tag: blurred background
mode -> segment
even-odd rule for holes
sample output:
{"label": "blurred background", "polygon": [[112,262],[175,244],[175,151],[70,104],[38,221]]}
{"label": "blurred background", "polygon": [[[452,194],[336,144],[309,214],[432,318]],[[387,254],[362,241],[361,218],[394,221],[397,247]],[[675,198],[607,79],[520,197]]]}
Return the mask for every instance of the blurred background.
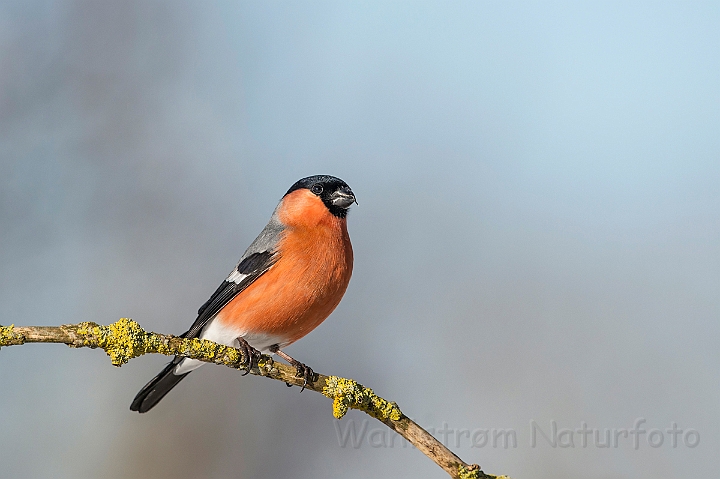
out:
{"label": "blurred background", "polygon": [[[448,445],[466,461],[479,463],[487,472],[521,478],[629,478],[712,477],[720,465],[719,296],[720,280],[720,8],[717,2],[215,2],[61,2],[3,1],[0,10],[0,324],[47,325],[132,317],[149,330],[181,334],[260,229],[287,188],[304,175],[333,174],[349,182],[359,198],[348,219],[357,261],[348,293],[329,321],[287,351],[321,372],[351,377],[371,387],[427,428],[514,431],[518,444],[473,447],[468,436],[449,434]],[[117,370],[101,351],[73,350],[60,345],[29,345],[0,351],[0,476],[11,478],[297,478],[446,477],[439,468],[415,449],[381,443],[379,422],[370,422],[356,449],[337,440],[353,424],[360,430],[366,416],[354,410],[338,424],[325,397],[210,365],[190,376],[154,410],[142,416],[127,410],[134,395],[168,360],[158,355],[140,358]],[[660,447],[620,436],[616,447],[603,448],[574,434],[574,447],[553,447],[538,434],[532,447],[532,421],[548,436],[556,428],[608,430],[630,429],[639,418],[665,436]],[[667,428],[683,429],[674,448]]]}

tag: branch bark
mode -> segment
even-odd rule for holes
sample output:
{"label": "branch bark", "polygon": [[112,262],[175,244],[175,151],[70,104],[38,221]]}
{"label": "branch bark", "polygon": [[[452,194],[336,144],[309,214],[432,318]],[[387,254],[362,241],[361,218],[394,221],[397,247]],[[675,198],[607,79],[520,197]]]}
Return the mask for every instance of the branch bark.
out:
{"label": "branch bark", "polygon": [[[120,366],[135,357],[152,353],[181,356],[226,366],[236,369],[246,370],[247,359],[241,350],[200,339],[188,339],[145,331],[135,322],[125,317],[114,323],[104,326],[89,322],[69,325],[33,327],[0,326],[0,347],[30,343],[62,343],[75,348],[82,347],[101,348],[109,355],[113,365]],[[505,476],[496,476],[485,474],[478,465],[466,463],[420,426],[402,413],[397,405],[378,396],[370,389],[362,386],[354,380],[317,374],[315,380],[307,384],[304,388],[318,392],[333,400],[333,415],[340,420],[350,408],[360,410],[375,418],[402,436],[454,478],[461,479],[510,479]],[[267,377],[298,386],[303,386],[303,379],[296,377],[294,367],[276,362],[269,356],[263,355],[257,366],[249,370],[251,374]]]}

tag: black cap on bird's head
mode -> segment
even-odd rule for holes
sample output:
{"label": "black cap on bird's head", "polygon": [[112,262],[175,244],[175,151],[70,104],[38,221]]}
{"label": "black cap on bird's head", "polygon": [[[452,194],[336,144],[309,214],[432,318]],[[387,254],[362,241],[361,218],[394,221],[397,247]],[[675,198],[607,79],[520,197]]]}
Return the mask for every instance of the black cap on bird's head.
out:
{"label": "black cap on bird's head", "polygon": [[307,189],[321,199],[328,209],[333,215],[341,218],[345,218],[349,208],[353,203],[357,203],[354,194],[348,185],[342,180],[336,177],[325,175],[317,175],[304,178],[298,181],[287,191],[286,195],[294,191],[301,189]]}

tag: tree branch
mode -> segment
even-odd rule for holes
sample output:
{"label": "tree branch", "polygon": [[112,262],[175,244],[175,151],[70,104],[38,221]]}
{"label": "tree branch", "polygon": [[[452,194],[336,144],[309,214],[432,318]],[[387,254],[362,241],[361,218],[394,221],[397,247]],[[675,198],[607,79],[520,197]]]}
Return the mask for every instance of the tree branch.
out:
{"label": "tree branch", "polygon": [[[27,343],[62,343],[74,348],[85,347],[102,349],[109,355],[113,365],[120,366],[133,358],[144,354],[155,353],[172,356],[176,355],[245,370],[248,358],[238,349],[199,339],[188,339],[145,331],[134,320],[123,318],[113,324],[102,326],[90,322],[54,327],[30,327],[0,326],[0,346],[21,345]],[[397,405],[378,396],[370,389],[362,386],[354,380],[317,374],[315,381],[310,382],[304,387],[333,399],[333,415],[340,420],[350,408],[360,410],[377,419],[399,434],[436,463],[452,477],[459,479],[502,479],[507,477],[487,475],[477,465],[465,463],[434,437],[401,412]],[[296,377],[294,367],[276,362],[269,356],[263,355],[257,366],[250,370],[252,374],[267,377],[298,386],[303,386],[303,379]]]}

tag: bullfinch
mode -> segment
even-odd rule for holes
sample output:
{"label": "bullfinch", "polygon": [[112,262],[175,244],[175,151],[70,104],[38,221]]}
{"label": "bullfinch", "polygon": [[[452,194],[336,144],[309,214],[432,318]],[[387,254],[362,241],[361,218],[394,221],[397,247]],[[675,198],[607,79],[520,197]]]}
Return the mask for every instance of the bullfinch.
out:
{"label": "bullfinch", "polygon": [[[346,290],[352,273],[353,255],[346,219],[349,208],[356,201],[354,193],[344,181],[333,176],[317,175],[298,180],[285,194],[275,209],[268,223],[247,249],[233,270],[199,310],[196,321],[181,337],[207,339],[218,343],[243,349],[249,359],[248,371],[261,353],[275,353],[296,367],[298,377],[313,378],[313,370],[280,350],[306,335],[327,318],[339,303]],[[205,363],[200,361],[176,356],[161,372],[141,389],[129,409],[143,413],[151,409],[176,385],[192,371]]]}

